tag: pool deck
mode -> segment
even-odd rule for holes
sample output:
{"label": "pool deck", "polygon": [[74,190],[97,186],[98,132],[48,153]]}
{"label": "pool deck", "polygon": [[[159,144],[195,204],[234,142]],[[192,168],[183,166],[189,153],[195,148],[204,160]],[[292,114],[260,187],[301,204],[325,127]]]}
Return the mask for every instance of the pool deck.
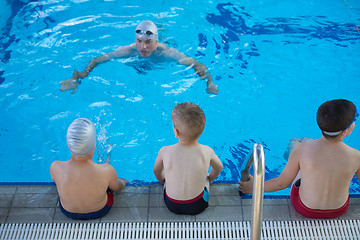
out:
{"label": "pool deck", "polygon": [[[209,206],[204,212],[195,216],[181,215],[177,215],[169,211],[164,204],[161,184],[148,187],[127,187],[120,193],[115,194],[115,202],[111,211],[106,216],[96,220],[86,221],[74,221],[64,216],[60,211],[58,204],[59,197],[55,186],[0,186],[0,224],[5,223],[50,223],[73,222],[99,222],[103,223],[132,222],[165,222],[170,221],[174,222],[179,221],[184,222],[189,221],[193,222],[212,221],[251,221],[252,201],[249,197],[245,198],[240,198],[236,185],[224,184],[215,184],[211,186]],[[284,220],[288,221],[295,220],[308,220],[295,211],[289,198],[281,199],[264,199],[263,210],[263,220]],[[360,218],[360,198],[350,198],[350,205],[348,211],[338,219],[355,220]]]}

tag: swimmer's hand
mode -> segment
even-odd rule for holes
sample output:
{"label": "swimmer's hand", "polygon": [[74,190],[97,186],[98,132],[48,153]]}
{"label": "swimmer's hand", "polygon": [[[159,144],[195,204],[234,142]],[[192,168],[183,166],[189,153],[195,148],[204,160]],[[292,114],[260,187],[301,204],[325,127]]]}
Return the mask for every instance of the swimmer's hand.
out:
{"label": "swimmer's hand", "polygon": [[240,180],[238,183],[239,183],[239,187],[238,185],[240,191],[245,194],[249,194],[252,193],[253,187],[253,178],[250,174],[250,178],[248,182],[247,180],[246,182]]}
{"label": "swimmer's hand", "polygon": [[217,85],[210,83],[211,84],[207,84],[207,88],[206,90],[208,94],[213,94],[217,95],[219,90],[218,91]]}
{"label": "swimmer's hand", "polygon": [[81,83],[77,80],[81,77],[81,75],[76,69],[73,74],[73,77],[67,80],[61,81],[60,84],[61,84],[60,91],[64,91],[73,90],[72,94],[74,94],[77,90],[78,89],[77,86]]}

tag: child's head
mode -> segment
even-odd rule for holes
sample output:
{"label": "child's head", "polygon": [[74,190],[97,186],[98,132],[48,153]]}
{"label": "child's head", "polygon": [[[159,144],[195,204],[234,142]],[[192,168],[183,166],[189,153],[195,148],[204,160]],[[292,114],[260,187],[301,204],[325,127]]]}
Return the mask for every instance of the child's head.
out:
{"label": "child's head", "polygon": [[92,153],[95,149],[96,145],[96,132],[94,124],[89,120],[85,118],[78,118],[72,122],[68,129],[67,134],[67,143],[71,153],[78,157],[82,157],[87,156]]}
{"label": "child's head", "polygon": [[205,125],[205,117],[204,113],[201,108],[197,105],[193,104],[189,102],[184,102],[176,105],[172,112],[172,117],[174,128],[178,130],[181,136],[184,140],[191,141],[198,139],[201,135],[204,129]]}
{"label": "child's head", "polygon": [[336,138],[353,123],[358,115],[355,105],[350,101],[343,99],[335,99],[337,100],[328,101],[322,104],[319,108],[317,114],[317,122],[319,127],[322,131],[324,138]]}

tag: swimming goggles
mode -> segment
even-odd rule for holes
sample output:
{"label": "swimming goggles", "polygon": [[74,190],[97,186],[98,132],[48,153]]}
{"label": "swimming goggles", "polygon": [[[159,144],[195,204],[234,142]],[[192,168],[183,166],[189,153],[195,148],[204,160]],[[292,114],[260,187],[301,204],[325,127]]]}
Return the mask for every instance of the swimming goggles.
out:
{"label": "swimming goggles", "polygon": [[335,132],[331,132],[323,131],[326,135],[331,136],[335,136],[339,135],[339,134],[347,129],[356,121],[359,116],[359,114],[357,110],[356,109],[355,115],[352,122],[344,129],[340,131]]}
{"label": "swimming goggles", "polygon": [[139,29],[134,32],[137,34],[144,34],[149,35],[149,36],[153,34],[154,33],[148,30],[147,31],[143,31]]}
{"label": "swimming goggles", "polygon": [[359,116],[359,114],[357,110],[356,109],[355,115],[353,121],[347,126],[349,127],[346,127],[343,131],[349,128],[352,124],[353,123],[356,121]]}

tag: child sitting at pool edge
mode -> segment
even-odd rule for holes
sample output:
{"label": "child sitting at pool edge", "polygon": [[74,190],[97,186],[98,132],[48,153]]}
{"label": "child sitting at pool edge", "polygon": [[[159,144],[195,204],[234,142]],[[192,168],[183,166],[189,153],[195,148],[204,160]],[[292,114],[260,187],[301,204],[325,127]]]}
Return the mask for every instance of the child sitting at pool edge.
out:
{"label": "child sitting at pool edge", "polygon": [[[360,152],[348,146],[343,142],[343,138],[349,136],[355,127],[355,121],[358,115],[355,105],[351,101],[340,99],[324,102],[319,108],[317,114],[317,123],[322,132],[322,137],[316,140],[298,143],[292,151],[285,167],[279,177],[269,180],[264,183],[264,192],[273,192],[287,188],[293,181],[296,182],[292,185],[290,197],[295,210],[304,216],[310,218],[317,218],[322,219],[339,217],[347,211],[349,203],[349,188],[352,179],[355,173],[360,182]],[[239,189],[244,193],[252,193],[252,179],[247,182],[239,181]]]}
{"label": "child sitting at pool edge", "polygon": [[[156,159],[153,170],[156,177],[164,186],[164,201],[169,210],[177,214],[185,214],[194,215],[202,212],[208,207],[209,193],[209,185],[220,173],[223,167],[221,161],[210,147],[197,143],[204,129],[205,125],[205,116],[201,108],[197,105],[187,102],[176,105],[172,112],[173,129],[175,137],[180,139],[177,144],[161,148]],[[209,166],[211,166],[211,170],[208,174]]]}
{"label": "child sitting at pool edge", "polygon": [[71,153],[71,158],[67,161],[54,161],[50,168],[51,176],[56,185],[59,196],[59,203],[60,209],[65,216],[78,220],[88,220],[103,217],[110,211],[114,201],[113,191],[117,192],[122,190],[125,186],[125,181],[117,177],[115,169],[109,164],[97,164],[92,159],[96,144],[96,131],[93,123],[89,120],[85,118],[78,118],[69,127],[67,133],[67,143]]}

